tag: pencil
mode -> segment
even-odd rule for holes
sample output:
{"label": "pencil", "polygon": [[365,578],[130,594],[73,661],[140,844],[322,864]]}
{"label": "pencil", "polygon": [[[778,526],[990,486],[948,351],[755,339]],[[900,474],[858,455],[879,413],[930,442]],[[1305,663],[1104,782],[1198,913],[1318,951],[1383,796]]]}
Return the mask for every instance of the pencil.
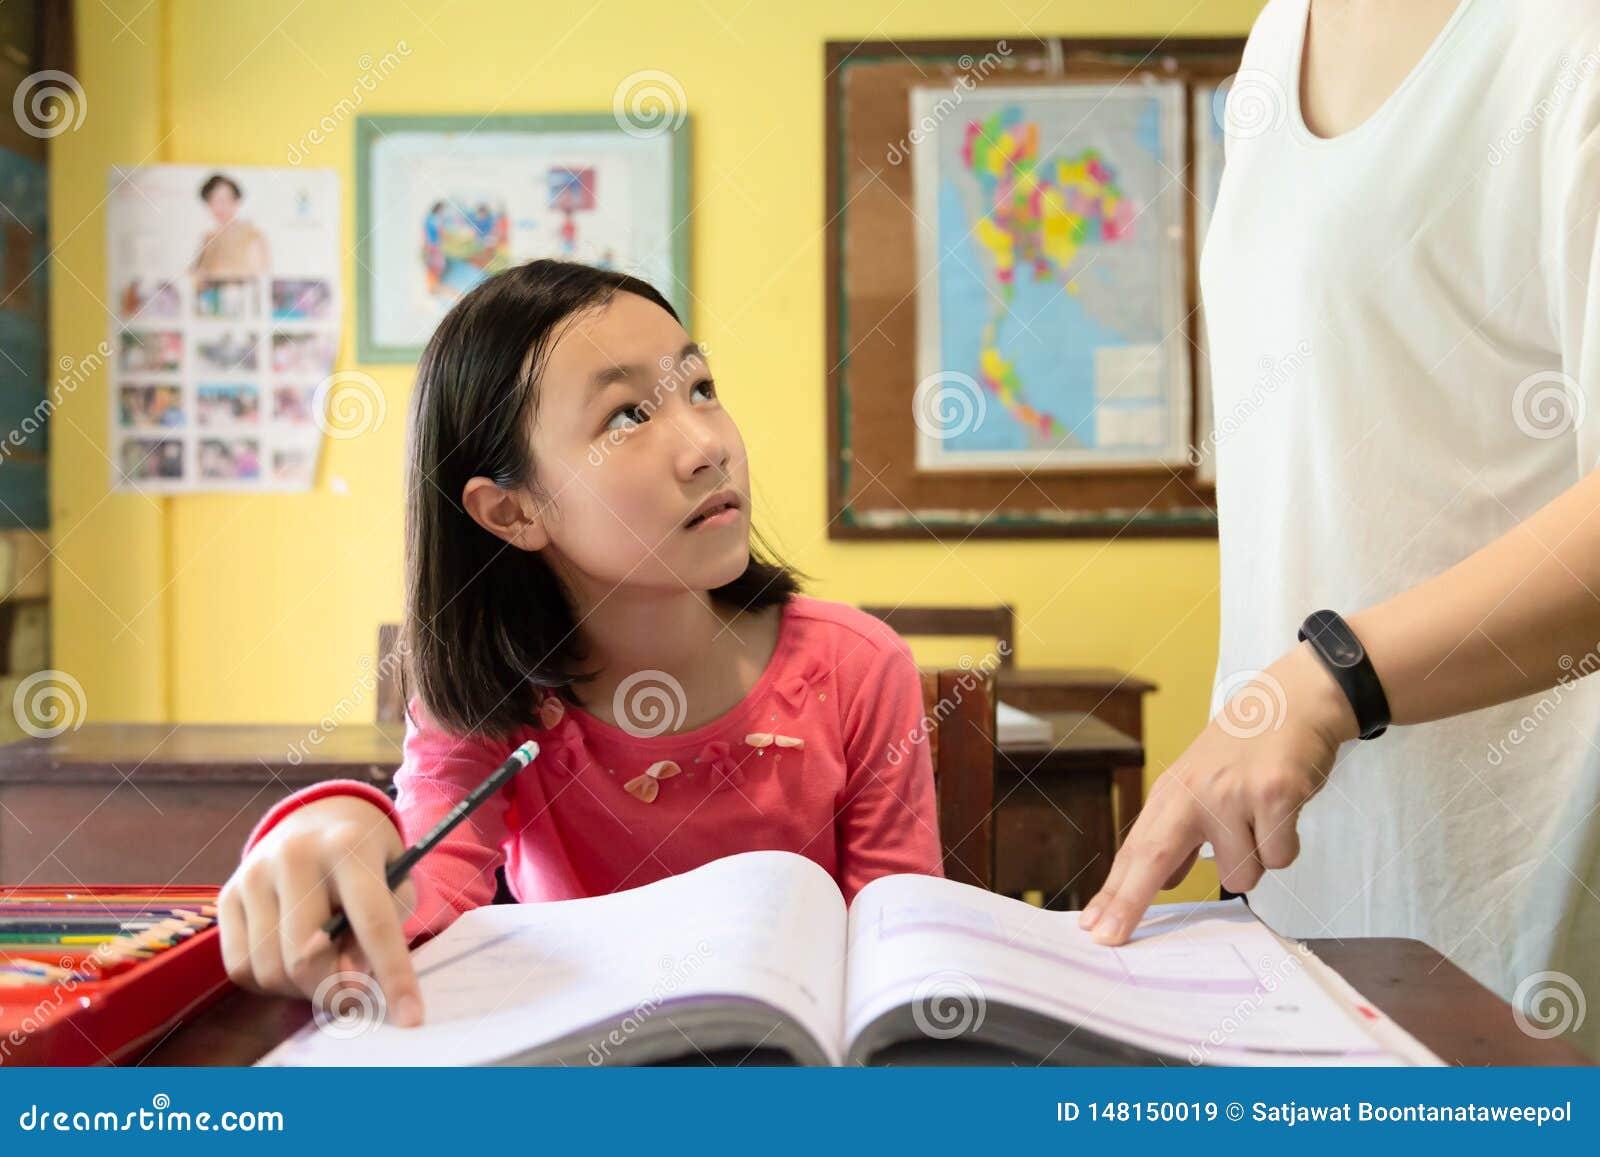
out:
{"label": "pencil", "polygon": [[55,918],[43,920],[33,918],[15,919],[0,916],[0,934],[38,933],[115,934],[141,931],[154,927],[168,925],[166,920],[153,918],[145,920],[113,920],[86,918]]}
{"label": "pencil", "polygon": [[[516,749],[496,771],[453,807],[415,844],[407,849],[388,866],[386,874],[387,885],[391,891],[404,881],[418,860],[437,845],[464,819],[498,791],[537,756],[540,747],[536,741],[529,740]],[[337,941],[349,928],[348,916],[342,911],[334,914],[321,928],[331,941]]]}

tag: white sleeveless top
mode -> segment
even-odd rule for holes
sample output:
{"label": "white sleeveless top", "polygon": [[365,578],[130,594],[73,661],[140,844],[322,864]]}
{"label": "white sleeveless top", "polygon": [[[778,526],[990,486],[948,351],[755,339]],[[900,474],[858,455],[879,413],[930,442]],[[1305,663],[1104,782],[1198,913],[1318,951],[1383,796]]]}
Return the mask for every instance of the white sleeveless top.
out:
{"label": "white sleeveless top", "polygon": [[[1600,274],[1595,216],[1600,204],[1600,5],[1584,0],[1466,0],[1398,90],[1367,122],[1334,139],[1315,138],[1304,126],[1297,95],[1308,0],[1272,0],[1254,25],[1229,104],[1225,175],[1200,266],[1212,371],[1222,587],[1220,654],[1214,703],[1291,646],[1304,615],[1323,606],[1351,614],[1446,570],[1570,487],[1600,457]],[[1300,859],[1251,892],[1252,907],[1280,931],[1297,936],[1409,936],[1431,943],[1495,990],[1544,1012],[1540,992],[1581,989],[1590,1005],[1578,1043],[1600,1055],[1600,678],[1446,721],[1392,729],[1376,742],[1346,745],[1327,786],[1302,813]],[[1574,671],[1600,667],[1600,639],[1572,647]]]}

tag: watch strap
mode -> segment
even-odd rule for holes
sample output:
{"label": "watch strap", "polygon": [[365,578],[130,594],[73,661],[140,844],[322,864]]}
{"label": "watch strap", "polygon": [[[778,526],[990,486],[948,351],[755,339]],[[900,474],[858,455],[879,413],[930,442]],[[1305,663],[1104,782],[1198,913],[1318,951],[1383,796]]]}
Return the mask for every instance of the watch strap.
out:
{"label": "watch strap", "polygon": [[1367,740],[1382,735],[1390,722],[1390,710],[1382,685],[1364,647],[1343,617],[1333,610],[1319,610],[1308,616],[1298,632],[1298,639],[1308,642],[1348,700],[1356,717],[1360,739]]}

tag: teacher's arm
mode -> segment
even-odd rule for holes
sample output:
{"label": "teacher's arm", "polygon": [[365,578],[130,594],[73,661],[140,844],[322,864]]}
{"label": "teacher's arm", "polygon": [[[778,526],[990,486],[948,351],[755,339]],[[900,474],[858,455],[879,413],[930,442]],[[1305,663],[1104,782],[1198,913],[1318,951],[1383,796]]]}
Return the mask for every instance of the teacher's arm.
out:
{"label": "teacher's arm", "polygon": [[[1348,619],[1380,678],[1394,724],[1414,724],[1464,713],[1549,688],[1600,668],[1600,473],[1596,471],[1499,538],[1444,573]],[[1356,718],[1342,692],[1306,643],[1289,650],[1238,693],[1159,780],[1118,854],[1104,886],[1085,908],[1079,922],[1102,944],[1124,944],[1160,888],[1175,886],[1189,870],[1202,843],[1212,843],[1221,883],[1232,892],[1248,891],[1267,869],[1286,867],[1298,855],[1297,817],[1303,805],[1324,785],[1341,743],[1357,738]],[[1238,714],[1265,704],[1276,716],[1268,728]]]}

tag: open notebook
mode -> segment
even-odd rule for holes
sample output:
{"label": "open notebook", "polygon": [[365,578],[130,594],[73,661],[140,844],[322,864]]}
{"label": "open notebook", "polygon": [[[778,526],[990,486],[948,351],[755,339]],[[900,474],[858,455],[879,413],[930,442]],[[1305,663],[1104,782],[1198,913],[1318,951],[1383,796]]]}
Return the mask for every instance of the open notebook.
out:
{"label": "open notebook", "polygon": [[788,852],[766,851],[737,854],[637,889],[589,899],[486,907],[469,912],[414,953],[426,1007],[426,1024],[416,1028],[348,1022],[311,1023],[258,1062],[269,1065],[618,1064],[758,1060],[820,1065],[906,1063],[1377,1065],[1438,1062],[1400,1029],[1370,1010],[1355,1014],[1353,993],[1313,956],[1280,940],[1237,901],[1157,907],[1126,947],[1100,948],[1077,928],[1077,914],[1046,911],[967,885],[919,875],[884,876],[862,889],[847,910],[834,879],[811,860]]}

